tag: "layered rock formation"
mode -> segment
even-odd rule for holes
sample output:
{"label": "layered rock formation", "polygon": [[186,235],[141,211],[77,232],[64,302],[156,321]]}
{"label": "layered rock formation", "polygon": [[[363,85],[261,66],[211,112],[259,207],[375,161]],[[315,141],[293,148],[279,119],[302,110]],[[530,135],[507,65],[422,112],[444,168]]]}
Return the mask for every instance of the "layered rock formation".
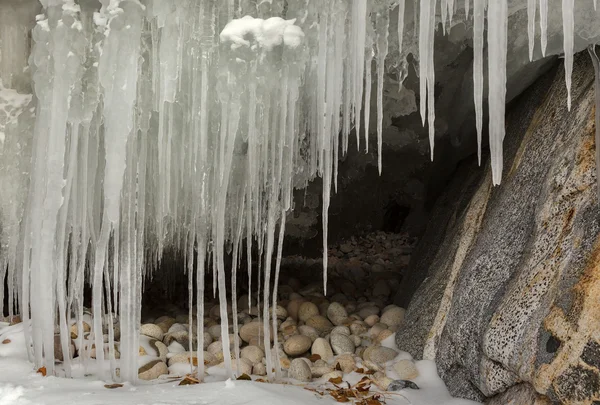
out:
{"label": "layered rock formation", "polygon": [[536,401],[571,404],[591,404],[600,399],[600,308],[598,298],[600,290],[600,213],[596,190],[594,130],[594,73],[588,54],[580,54],[575,63],[572,112],[567,112],[563,69],[554,69],[517,100],[508,119],[504,185],[492,188],[490,170],[478,171],[469,163],[460,169],[433,212],[429,227],[414,258],[412,270],[397,298],[398,303],[404,304],[418,285],[406,314],[406,323],[397,336],[398,346],[416,356],[435,360],[442,376],[455,395],[481,400],[499,395],[492,403],[530,404]]}

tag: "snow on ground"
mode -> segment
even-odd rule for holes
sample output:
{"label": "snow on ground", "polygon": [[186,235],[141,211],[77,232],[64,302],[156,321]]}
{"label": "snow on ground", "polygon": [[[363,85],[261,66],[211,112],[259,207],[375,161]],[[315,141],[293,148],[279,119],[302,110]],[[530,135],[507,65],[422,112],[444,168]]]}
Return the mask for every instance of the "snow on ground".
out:
{"label": "snow on ground", "polygon": [[[332,398],[319,396],[299,385],[289,384],[274,384],[245,381],[219,381],[196,385],[178,386],[179,381],[162,381],[158,383],[137,385],[125,384],[121,388],[111,389],[103,387],[107,382],[101,381],[93,376],[77,379],[70,379],[50,376],[44,377],[32,369],[32,364],[28,361],[24,342],[23,323],[11,326],[5,323],[0,323],[0,405],[203,405],[215,404],[224,405],[278,405],[282,404],[323,405],[336,403]],[[437,375],[434,362],[421,361],[416,363],[421,375],[413,381],[422,389],[418,390],[405,390],[385,395],[387,405],[475,405],[475,402],[451,398],[443,382]],[[384,344],[393,346],[393,339],[389,339]],[[318,385],[310,384],[315,389]]]}

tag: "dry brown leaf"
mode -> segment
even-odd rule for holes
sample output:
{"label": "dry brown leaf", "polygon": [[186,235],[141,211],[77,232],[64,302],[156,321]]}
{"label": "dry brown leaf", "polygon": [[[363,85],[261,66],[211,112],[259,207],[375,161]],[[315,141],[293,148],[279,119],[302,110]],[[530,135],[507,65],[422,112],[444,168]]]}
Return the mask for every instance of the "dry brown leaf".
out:
{"label": "dry brown leaf", "polygon": [[341,384],[343,381],[344,380],[340,377],[334,377],[336,378],[331,378],[328,380],[330,383],[337,384]]}
{"label": "dry brown leaf", "polygon": [[6,339],[2,341],[2,344],[7,344],[11,343],[11,340],[10,339]]}
{"label": "dry brown leaf", "polygon": [[340,371],[342,371],[341,367],[339,362],[337,362],[335,368],[335,370]]}
{"label": "dry brown leaf", "polygon": [[123,387],[123,384],[120,384],[117,383],[113,384],[108,384],[104,385],[105,388],[110,389],[114,389],[118,388]]}
{"label": "dry brown leaf", "polygon": [[251,377],[247,374],[243,373],[245,374],[240,375],[237,379],[238,380],[248,381],[252,381]]}
{"label": "dry brown leaf", "polygon": [[312,362],[316,362],[316,361],[321,359],[321,356],[318,354],[312,354],[309,358],[310,361]]}
{"label": "dry brown leaf", "polygon": [[38,369],[37,372],[38,373],[42,374],[42,376],[46,377],[47,372],[45,367],[42,367]]}
{"label": "dry brown leaf", "polygon": [[268,382],[264,379],[256,379],[255,382],[267,383],[265,382]]}
{"label": "dry brown leaf", "polygon": [[190,375],[187,375],[178,385],[182,386],[185,385],[195,385],[200,383],[200,381]]}

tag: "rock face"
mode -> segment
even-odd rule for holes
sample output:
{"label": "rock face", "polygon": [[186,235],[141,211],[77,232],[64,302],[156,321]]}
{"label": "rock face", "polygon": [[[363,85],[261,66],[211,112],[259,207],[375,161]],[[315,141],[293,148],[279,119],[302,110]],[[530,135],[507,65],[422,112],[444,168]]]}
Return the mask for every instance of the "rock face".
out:
{"label": "rock face", "polygon": [[588,56],[580,53],[575,62],[572,112],[567,111],[563,67],[552,70],[516,101],[508,118],[503,185],[492,188],[490,169],[484,172],[468,165],[460,170],[433,212],[430,226],[413,258],[412,276],[406,279],[397,299],[399,305],[411,297],[407,292],[420,284],[408,308],[403,327],[397,334],[397,346],[418,358],[435,359],[440,373],[453,394],[477,400],[503,395],[506,400],[496,399],[490,403],[530,404],[534,403],[595,404],[600,398],[600,252],[600,209],[596,192],[594,130],[594,106],[593,69]]}

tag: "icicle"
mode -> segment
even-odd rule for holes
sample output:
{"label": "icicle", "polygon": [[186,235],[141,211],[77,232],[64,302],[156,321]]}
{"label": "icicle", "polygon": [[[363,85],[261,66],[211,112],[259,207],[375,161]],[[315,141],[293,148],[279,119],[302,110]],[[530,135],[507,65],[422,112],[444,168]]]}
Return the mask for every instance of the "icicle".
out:
{"label": "icicle", "polygon": [[431,151],[431,159],[433,160],[434,153],[435,133],[435,113],[434,108],[435,102],[434,97],[435,73],[433,64],[434,48],[435,10],[437,0],[421,0],[419,39],[419,53],[420,61],[419,65],[420,87],[420,109],[423,126],[427,119],[429,127],[429,136]]}
{"label": "icicle", "polygon": [[470,0],[465,0],[465,19],[467,19],[469,18],[470,4]]}
{"label": "icicle", "polygon": [[588,49],[595,69],[595,88],[596,94],[595,117],[595,122],[596,134],[595,138],[596,150],[596,166],[597,170],[596,177],[598,192],[598,196],[600,200],[600,56],[597,51],[597,45],[590,45]]}
{"label": "icicle", "polygon": [[383,134],[383,96],[384,84],[385,62],[388,52],[389,18],[389,13],[386,8],[382,13],[377,15],[376,23],[377,39],[377,75],[378,79],[377,96],[377,121],[378,163],[379,175],[382,171],[382,146],[383,142],[382,138]]}
{"label": "icicle", "polygon": [[402,58],[403,44],[404,30],[405,22],[404,17],[405,19],[405,12],[406,0],[399,0],[398,7],[398,38],[399,54]]}
{"label": "icicle", "polygon": [[507,61],[507,37],[508,15],[507,0],[490,1],[488,5],[488,21],[489,85],[489,131],[493,181],[494,185],[500,185],[503,169],[502,148],[505,132],[506,65]]}
{"label": "icicle", "polygon": [[535,30],[536,8],[536,0],[528,0],[527,14],[528,16],[528,29],[529,51],[529,60],[533,62],[533,56],[535,40]]}
{"label": "icicle", "polygon": [[481,166],[482,152],[482,140],[483,118],[483,96],[484,84],[483,61],[484,39],[485,10],[486,0],[475,0],[473,13],[474,23],[474,33],[473,37],[474,45],[474,65],[473,69],[474,87],[474,96],[476,116],[477,141],[478,147],[478,162]]}
{"label": "icicle", "polygon": [[562,0],[563,26],[564,50],[564,55],[565,77],[568,95],[567,103],[569,111],[571,110],[571,91],[574,51],[574,0]]}
{"label": "icicle", "polygon": [[540,14],[541,43],[541,48],[543,57],[545,57],[546,53],[548,37],[548,0],[539,0]]}
{"label": "icicle", "polygon": [[[365,53],[364,51],[366,42],[367,10],[367,0],[357,0],[352,3],[353,17],[353,44],[355,45],[354,52],[353,66],[354,80],[353,90],[354,98],[354,115],[356,123],[355,128],[356,128],[357,148],[360,144],[361,113],[363,98],[363,90],[365,81],[369,85],[369,77],[365,77]],[[365,111],[369,109],[369,104],[364,104]],[[365,125],[365,132],[368,132],[368,122]]]}

